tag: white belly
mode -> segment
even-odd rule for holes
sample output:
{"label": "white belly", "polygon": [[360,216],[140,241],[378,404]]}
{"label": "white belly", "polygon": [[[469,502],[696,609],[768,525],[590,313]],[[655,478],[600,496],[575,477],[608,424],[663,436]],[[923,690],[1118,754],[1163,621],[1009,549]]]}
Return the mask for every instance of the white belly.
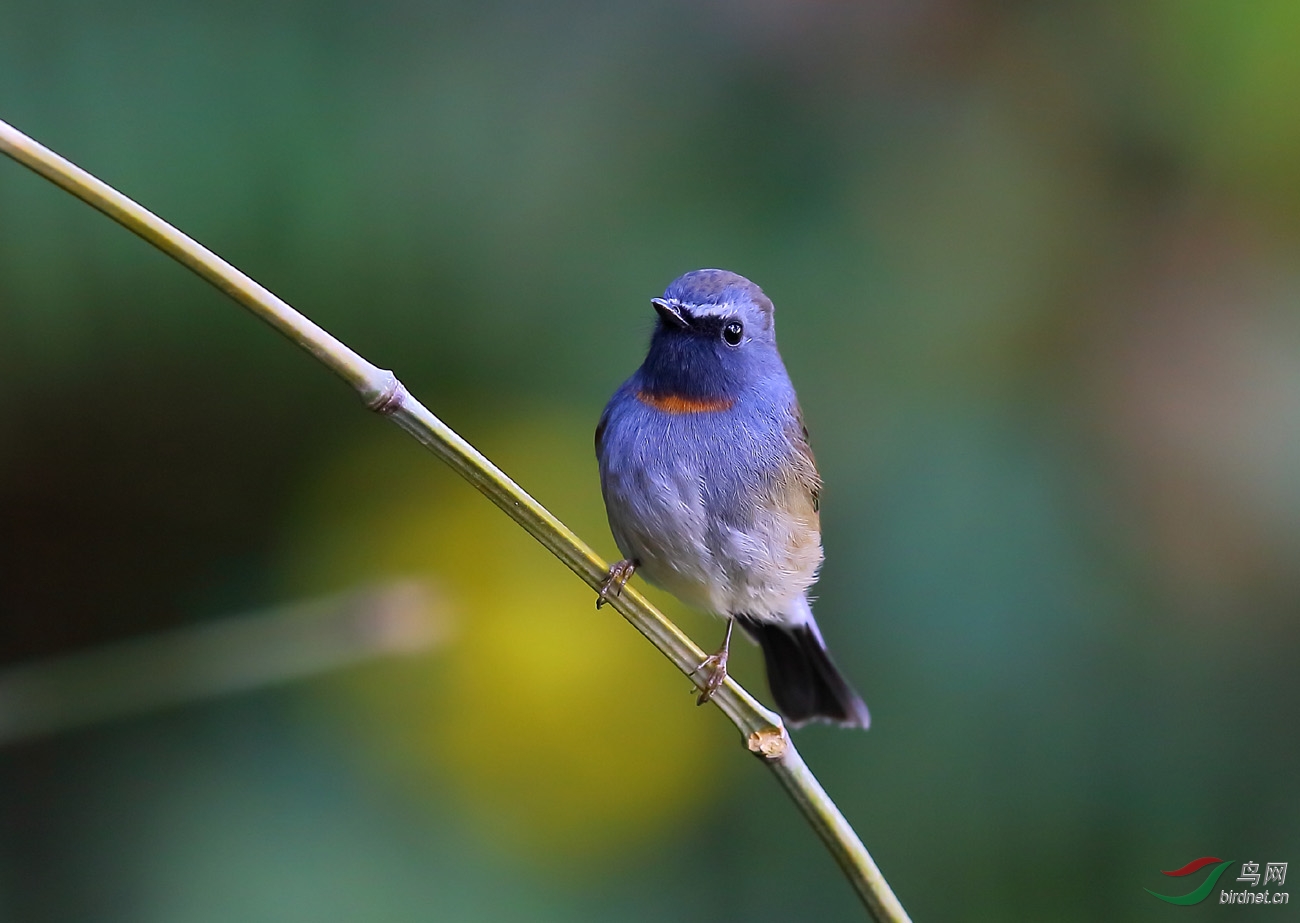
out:
{"label": "white belly", "polygon": [[800,617],[807,607],[796,604],[815,580],[822,555],[816,525],[787,512],[782,505],[752,504],[745,512],[743,528],[725,523],[720,516],[708,516],[704,481],[678,469],[650,473],[643,467],[628,474],[606,473],[604,486],[611,528],[623,555],[638,562],[638,573],[689,605],[719,615],[745,614],[763,620],[784,621]]}

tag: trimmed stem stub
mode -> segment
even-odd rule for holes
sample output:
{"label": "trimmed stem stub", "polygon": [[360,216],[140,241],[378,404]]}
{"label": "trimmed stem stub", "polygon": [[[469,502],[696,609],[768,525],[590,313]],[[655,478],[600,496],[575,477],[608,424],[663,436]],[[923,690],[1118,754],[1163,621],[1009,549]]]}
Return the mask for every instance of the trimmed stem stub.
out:
{"label": "trimmed stem stub", "polygon": [[777,725],[754,731],[747,738],[748,749],[763,759],[769,761],[778,761],[784,757],[790,746],[791,741],[783,725]]}

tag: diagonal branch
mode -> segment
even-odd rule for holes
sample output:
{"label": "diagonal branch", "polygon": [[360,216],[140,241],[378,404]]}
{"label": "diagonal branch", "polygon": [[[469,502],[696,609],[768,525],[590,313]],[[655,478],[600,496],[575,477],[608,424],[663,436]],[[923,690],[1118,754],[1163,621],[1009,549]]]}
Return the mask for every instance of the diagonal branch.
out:
{"label": "diagonal branch", "polygon": [[[86,202],[204,278],[307,351],[356,390],[368,408],[391,419],[483,493],[595,590],[604,581],[609,567],[569,529],[473,447],[411,396],[391,371],[378,368],[229,263],[105,183],[0,120],[0,151]],[[765,708],[729,677],[712,699],[741,732],[748,747],[768,765],[837,861],[873,917],[882,923],[910,920],[860,839],[799,756],[779,717]],[[705,655],[680,629],[630,587],[611,604],[684,674],[692,675]]]}

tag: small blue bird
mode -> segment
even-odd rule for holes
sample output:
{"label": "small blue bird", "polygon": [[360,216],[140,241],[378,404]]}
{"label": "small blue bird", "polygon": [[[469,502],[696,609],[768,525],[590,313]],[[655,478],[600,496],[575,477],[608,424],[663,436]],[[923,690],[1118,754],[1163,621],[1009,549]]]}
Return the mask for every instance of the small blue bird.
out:
{"label": "small blue bird", "polygon": [[644,363],[612,396],[598,424],[595,439],[603,494],[613,535],[624,558],[611,568],[596,605],[619,593],[634,571],[694,607],[728,618],[722,648],[700,664],[702,705],[725,680],[730,639],[736,622],[762,647],[771,691],[779,710],[792,725],[819,720],[851,727],[869,727],[869,711],[829,657],[807,597],[822,561],[818,501],[821,485],[796,396],[776,345],[773,304],[757,285],[730,271],[704,269],[684,274],[651,302],[659,316]]}

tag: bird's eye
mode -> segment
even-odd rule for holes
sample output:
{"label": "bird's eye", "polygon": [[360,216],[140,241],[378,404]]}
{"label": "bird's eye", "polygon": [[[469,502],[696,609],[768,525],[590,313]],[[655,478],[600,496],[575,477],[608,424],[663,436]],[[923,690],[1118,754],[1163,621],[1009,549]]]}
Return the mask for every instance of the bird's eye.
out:
{"label": "bird's eye", "polygon": [[742,339],[743,333],[743,325],[738,321],[731,321],[724,326],[722,330],[722,337],[727,344],[734,347],[739,345]]}

